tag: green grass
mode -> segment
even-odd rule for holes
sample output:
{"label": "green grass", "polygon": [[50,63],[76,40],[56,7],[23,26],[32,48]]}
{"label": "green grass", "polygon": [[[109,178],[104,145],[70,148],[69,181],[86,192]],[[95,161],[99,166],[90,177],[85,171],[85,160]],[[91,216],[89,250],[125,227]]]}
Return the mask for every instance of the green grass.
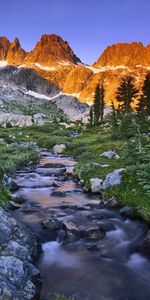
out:
{"label": "green grass", "polygon": [[4,143],[0,143],[0,206],[5,207],[6,204],[7,206],[7,202],[9,199],[9,191],[5,186],[4,188],[3,179],[4,174],[12,175],[14,171],[18,168],[23,166],[30,162],[32,163],[38,160],[38,156],[37,152],[33,146],[25,146],[14,143],[7,144],[5,141]]}
{"label": "green grass", "polygon": [[[76,176],[80,174],[86,185],[89,186],[89,180],[93,177],[104,179],[107,174],[118,168],[124,167],[128,170],[127,172],[128,176],[124,175],[123,180],[121,185],[112,189],[108,189],[105,193],[105,197],[109,198],[110,196],[115,195],[120,205],[131,205],[135,208],[135,212],[147,222],[150,222],[150,198],[146,193],[142,186],[138,184],[133,173],[129,167],[126,160],[124,158],[124,141],[116,140],[112,140],[110,128],[106,129],[103,127],[100,128],[86,129],[79,127],[74,128],[73,130],[77,130],[81,134],[75,138],[70,138],[70,133],[73,129],[66,129],[54,123],[49,123],[42,127],[22,128],[12,128],[0,129],[0,138],[4,138],[6,142],[10,144],[21,141],[35,141],[40,147],[44,147],[51,151],[53,146],[58,143],[65,143],[67,146],[66,154],[73,155],[77,163],[77,164],[74,170],[74,175]],[[36,160],[36,156],[32,147],[26,151],[17,150],[10,151],[6,147],[6,143],[0,143],[0,163],[1,167],[6,173],[9,172],[14,171],[15,168],[25,164],[31,160]],[[119,154],[120,158],[119,160],[113,159],[109,159],[100,157],[100,154],[107,150],[114,150]],[[110,166],[103,168],[94,164],[107,164]]]}

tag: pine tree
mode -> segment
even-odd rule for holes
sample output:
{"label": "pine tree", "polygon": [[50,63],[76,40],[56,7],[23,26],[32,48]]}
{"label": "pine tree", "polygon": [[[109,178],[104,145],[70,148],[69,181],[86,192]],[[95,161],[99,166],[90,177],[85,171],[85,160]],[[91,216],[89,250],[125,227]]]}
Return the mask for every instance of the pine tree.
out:
{"label": "pine tree", "polygon": [[94,125],[97,125],[95,126],[99,125],[100,113],[100,99],[101,95],[100,93],[100,89],[99,85],[97,85],[95,90],[94,99],[93,109],[94,115]]}
{"label": "pine tree", "polygon": [[89,126],[92,127],[93,125],[93,106],[91,106],[89,114]]}
{"label": "pine tree", "polygon": [[94,116],[94,125],[96,125],[96,126],[100,124],[103,120],[104,114],[105,103],[104,98],[104,93],[105,93],[103,84],[102,83],[101,87],[98,85],[96,86],[94,98],[93,110]]}
{"label": "pine tree", "polygon": [[133,102],[136,98],[138,94],[138,89],[133,85],[134,78],[130,76],[125,76],[127,77],[122,78],[120,85],[117,90],[116,97],[116,101],[117,99],[119,109],[121,109],[124,113],[128,113],[128,112],[132,111],[132,104]]}
{"label": "pine tree", "polygon": [[118,139],[118,123],[117,112],[115,108],[114,102],[112,100],[111,106],[112,110],[111,117],[112,134],[112,137],[116,139],[117,137]]}
{"label": "pine tree", "polygon": [[142,90],[143,95],[144,109],[146,113],[147,117],[148,116],[150,115],[150,73],[146,75],[143,85]]}
{"label": "pine tree", "polygon": [[105,92],[104,87],[102,82],[100,89],[100,97],[101,95],[100,100],[100,122],[103,122],[104,112],[105,106],[105,102],[104,98],[105,96]]}

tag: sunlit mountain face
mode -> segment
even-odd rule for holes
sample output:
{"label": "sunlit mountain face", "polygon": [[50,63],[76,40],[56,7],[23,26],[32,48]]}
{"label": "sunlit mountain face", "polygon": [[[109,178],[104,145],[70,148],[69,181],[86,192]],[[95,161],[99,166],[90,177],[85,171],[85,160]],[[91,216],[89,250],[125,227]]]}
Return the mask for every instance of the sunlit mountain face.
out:
{"label": "sunlit mountain face", "polygon": [[31,52],[26,52],[22,47],[17,37],[12,43],[5,37],[0,37],[0,66],[3,67],[10,65],[16,66],[19,68],[30,68],[36,70],[41,77],[43,77],[53,84],[64,93],[76,97],[80,102],[87,103],[92,103],[94,91],[97,84],[103,81],[105,90],[105,100],[108,105],[115,97],[116,90],[122,77],[129,74],[135,78],[135,85],[141,88],[145,76],[150,70],[150,44],[146,47],[141,43],[134,42],[132,43],[118,43],[108,47],[104,51],[100,56],[96,62],[91,65],[85,65],[77,56],[70,47],[67,41],[64,41],[60,36],[53,34],[49,35],[44,33]]}

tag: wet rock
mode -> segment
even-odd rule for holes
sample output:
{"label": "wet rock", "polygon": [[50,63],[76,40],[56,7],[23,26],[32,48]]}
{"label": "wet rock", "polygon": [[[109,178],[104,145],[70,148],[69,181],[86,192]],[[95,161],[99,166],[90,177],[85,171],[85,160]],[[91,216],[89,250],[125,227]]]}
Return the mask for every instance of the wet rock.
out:
{"label": "wet rock", "polygon": [[92,213],[88,216],[88,219],[93,220],[103,220],[108,218],[108,219],[113,217],[113,213],[112,215],[111,211],[105,210],[101,209],[103,210],[97,211],[96,211]]}
{"label": "wet rock", "polygon": [[8,203],[8,207],[9,209],[14,210],[18,209],[23,205],[18,203],[17,203],[13,201],[9,201]]}
{"label": "wet rock", "polygon": [[56,231],[60,229],[61,223],[58,219],[54,218],[50,219],[49,219],[42,222],[43,227],[51,231]]}
{"label": "wet rock", "polygon": [[43,176],[59,176],[63,175],[66,171],[66,168],[38,168],[37,171],[37,173]]}
{"label": "wet rock", "polygon": [[57,163],[53,162],[55,163],[47,163],[43,164],[40,166],[38,167],[45,168],[53,168],[51,169],[56,168],[65,168],[65,165],[63,163],[59,163],[55,162]]}
{"label": "wet rock", "polygon": [[66,234],[65,230],[61,229],[57,232],[57,234],[59,242],[62,242],[65,238],[65,234]]}
{"label": "wet rock", "polygon": [[104,232],[103,228],[99,228],[98,226],[91,224],[91,225],[87,223],[88,224],[83,225],[79,223],[79,224],[74,223],[76,222],[68,221],[64,221],[62,224],[62,229],[65,230],[65,239],[69,241],[70,242],[74,242],[82,238],[86,239],[87,240],[100,240],[105,234],[105,230]]}
{"label": "wet rock", "polygon": [[108,208],[116,208],[118,205],[118,203],[115,197],[113,195],[112,197],[108,199],[105,203],[105,207]]}
{"label": "wet rock", "polygon": [[97,222],[97,225],[100,229],[105,231],[106,232],[112,231],[117,229],[116,228],[114,224],[110,222],[104,222],[106,223],[102,222]]}
{"label": "wet rock", "polygon": [[101,229],[97,226],[92,225],[88,228],[82,229],[81,233],[81,237],[84,238],[88,239],[89,240],[99,240],[103,238],[105,234],[105,231],[102,229]]}
{"label": "wet rock", "polygon": [[57,197],[66,197],[66,194],[64,192],[58,191],[54,191],[54,193],[53,191],[51,195]]}
{"label": "wet rock", "polygon": [[118,159],[121,157],[115,152],[117,151],[115,151],[109,150],[111,151],[106,151],[101,154],[100,156],[103,157],[111,159],[112,158]]}
{"label": "wet rock", "polygon": [[77,225],[77,224],[74,223],[70,221],[64,221],[62,224],[62,229],[64,229],[66,233],[65,235],[65,239],[71,242],[73,242],[79,239],[80,239],[80,231]]}
{"label": "wet rock", "polygon": [[13,194],[11,196],[11,201],[16,203],[17,204],[22,204],[27,200],[21,196],[20,196]]}
{"label": "wet rock", "polygon": [[87,244],[86,249],[87,247],[87,250],[92,252],[95,251],[99,251],[100,248],[99,248],[97,244]]}
{"label": "wet rock", "polygon": [[92,193],[99,193],[102,188],[102,186],[103,180],[98,178],[91,178],[90,181],[90,188]]}
{"label": "wet rock", "polygon": [[121,169],[116,169],[116,170],[108,174],[107,175],[103,183],[102,187],[104,190],[110,187],[116,186],[121,184],[121,174],[127,170],[123,168],[119,168]]}
{"label": "wet rock", "polygon": [[129,206],[124,206],[126,207],[121,208],[119,211],[122,216],[129,218],[133,218],[133,212],[134,214],[133,209],[133,208]]}
{"label": "wet rock", "polygon": [[145,237],[141,242],[139,245],[139,251],[143,254],[149,256],[150,256],[150,231],[149,229]]}
{"label": "wet rock", "polygon": [[66,145],[64,144],[58,144],[54,146],[53,149],[54,154],[59,154],[63,153],[66,149]]}

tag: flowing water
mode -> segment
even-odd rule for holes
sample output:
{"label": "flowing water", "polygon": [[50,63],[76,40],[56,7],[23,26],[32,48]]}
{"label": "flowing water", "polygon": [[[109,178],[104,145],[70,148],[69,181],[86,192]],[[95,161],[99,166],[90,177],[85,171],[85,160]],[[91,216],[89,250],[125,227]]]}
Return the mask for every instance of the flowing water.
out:
{"label": "flowing water", "polygon": [[[15,195],[22,199],[22,206],[14,212],[15,216],[30,226],[32,230],[36,231],[42,245],[43,251],[37,264],[41,274],[43,284],[41,294],[41,300],[53,300],[55,292],[69,296],[74,296],[75,300],[150,300],[150,261],[136,251],[138,243],[142,240],[146,232],[145,226],[140,222],[127,219],[123,219],[117,211],[102,209],[99,204],[100,200],[98,196],[94,196],[83,193],[82,188],[70,177],[63,174],[71,173],[75,163],[72,158],[54,155],[48,152],[40,150],[41,159],[38,165],[18,171],[15,178],[19,188]],[[57,233],[49,231],[40,224],[50,217],[54,217],[61,221],[67,220],[75,222],[81,226],[88,227],[97,225],[105,228],[106,233],[104,237],[98,241],[92,243],[83,239],[67,243],[60,242]],[[96,246],[95,251],[90,251],[88,247],[89,243]]]}

